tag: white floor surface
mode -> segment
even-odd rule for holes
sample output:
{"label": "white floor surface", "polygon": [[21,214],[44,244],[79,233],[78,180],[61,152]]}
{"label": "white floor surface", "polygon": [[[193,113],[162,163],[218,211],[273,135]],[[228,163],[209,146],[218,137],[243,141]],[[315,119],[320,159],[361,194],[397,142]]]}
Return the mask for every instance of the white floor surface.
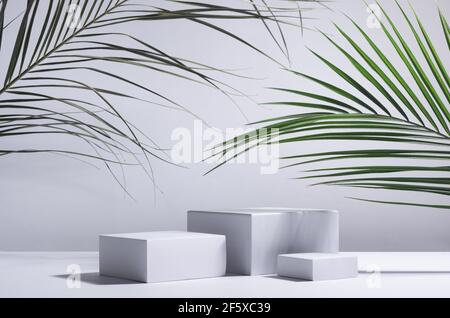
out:
{"label": "white floor surface", "polygon": [[[314,282],[294,280],[273,275],[248,277],[248,276],[228,276],[218,278],[147,284],[101,276],[98,273],[98,253],[90,252],[54,252],[48,253],[0,252],[0,297],[180,297],[184,298],[213,297],[239,298],[244,297],[315,297],[450,297],[450,253],[345,253],[359,256],[360,275],[356,278],[332,281]],[[71,280],[70,271],[79,269],[81,272],[79,284]]]}

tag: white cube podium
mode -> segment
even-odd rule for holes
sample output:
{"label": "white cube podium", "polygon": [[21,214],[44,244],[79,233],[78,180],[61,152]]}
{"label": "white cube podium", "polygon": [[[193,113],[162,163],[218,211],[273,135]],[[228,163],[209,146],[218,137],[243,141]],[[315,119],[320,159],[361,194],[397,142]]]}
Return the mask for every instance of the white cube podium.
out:
{"label": "white cube podium", "polygon": [[99,246],[100,274],[143,282],[158,282],[224,276],[226,268],[226,241],[225,236],[221,235],[175,231],[164,231],[160,232],[133,233],[104,235],[99,236]]}
{"label": "white cube podium", "polygon": [[356,277],[358,272],[357,257],[355,256],[343,256],[339,254],[317,253],[301,253],[297,254],[287,254],[278,256],[277,274],[281,276],[315,281],[340,279]]}
{"label": "white cube podium", "polygon": [[247,209],[204,211],[188,211],[187,222],[187,231],[226,235],[227,242],[227,272],[238,274],[253,275],[271,274],[276,272],[277,256],[284,253],[311,252],[335,253],[339,251],[339,225],[338,212],[329,210],[311,210],[276,208],[251,208]]}

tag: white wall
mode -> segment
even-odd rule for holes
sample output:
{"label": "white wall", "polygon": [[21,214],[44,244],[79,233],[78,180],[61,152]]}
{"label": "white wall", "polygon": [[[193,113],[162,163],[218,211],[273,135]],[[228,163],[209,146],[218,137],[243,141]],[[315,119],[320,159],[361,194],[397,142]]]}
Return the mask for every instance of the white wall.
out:
{"label": "white wall", "polygon": [[[277,175],[261,175],[256,165],[228,165],[207,176],[201,175],[211,167],[205,164],[191,164],[187,169],[178,168],[159,162],[153,162],[158,186],[163,192],[154,197],[152,184],[139,168],[127,168],[127,184],[136,201],[129,199],[101,165],[96,169],[81,162],[58,156],[41,154],[0,157],[0,250],[95,250],[97,246],[97,235],[101,233],[161,230],[166,229],[186,229],[185,210],[228,207],[278,206],[339,209],[341,213],[341,249],[346,250],[388,251],[399,250],[450,250],[450,212],[443,210],[370,204],[345,198],[351,196],[422,201],[448,204],[448,198],[415,193],[387,193],[322,186],[310,187],[306,181],[292,180],[302,168],[283,170]],[[318,90],[317,86],[284,71],[266,58],[222,35],[188,22],[153,22],[149,24],[130,24],[121,29],[163,48],[174,55],[190,58],[222,68],[243,68],[246,74],[261,79],[255,80],[227,79],[228,83],[251,95],[254,100],[261,102],[291,99],[288,95],[272,92],[264,87],[275,86]],[[130,79],[148,83],[187,105],[212,125],[220,128],[242,126],[246,122],[237,109],[229,100],[217,91],[157,74],[135,69],[128,75]],[[154,108],[146,104],[116,99],[121,111],[139,127],[169,149],[173,144],[170,138],[172,130],[178,127],[193,128],[193,118],[186,114]],[[348,65],[317,32],[306,32],[303,39],[298,30],[290,29],[288,35],[292,57],[292,67],[318,77],[335,78],[305,47],[314,48],[341,65]],[[332,5],[336,12],[317,11],[307,14],[321,19],[308,21],[309,25],[335,34],[329,23],[330,19],[341,22],[353,33],[353,29],[339,13],[340,9],[364,25],[368,14],[361,0],[337,0]],[[235,24],[227,22],[222,24],[237,32],[280,60],[281,56],[259,22]],[[434,2],[426,0],[413,0],[413,4],[425,22],[433,38],[441,35]],[[236,98],[237,102],[251,121],[279,114],[287,114],[290,109],[261,107],[246,98]],[[302,152],[323,151],[336,147],[332,142],[298,144]],[[38,141],[22,138],[0,142],[0,148],[21,145],[25,147]],[[366,30],[376,40],[383,41],[382,30]],[[391,0],[383,1],[395,17],[400,17]],[[438,3],[447,15],[450,11],[450,1],[442,0]],[[88,78],[90,82],[103,85],[102,78]],[[445,50],[446,44],[441,36],[440,50]],[[25,1],[15,1],[18,11]],[[292,149],[283,148],[282,155],[291,153]],[[119,88],[116,84],[107,85],[109,89]],[[128,87],[130,94],[141,94]],[[80,147],[75,141],[73,147]],[[82,75],[74,73],[75,78]],[[448,68],[449,58],[445,62]]]}

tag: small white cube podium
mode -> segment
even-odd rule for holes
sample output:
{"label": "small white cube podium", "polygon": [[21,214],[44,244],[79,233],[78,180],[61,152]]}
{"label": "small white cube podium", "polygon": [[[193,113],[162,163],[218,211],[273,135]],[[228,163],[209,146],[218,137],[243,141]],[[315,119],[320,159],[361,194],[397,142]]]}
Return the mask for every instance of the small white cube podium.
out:
{"label": "small white cube podium", "polygon": [[187,231],[226,235],[227,242],[227,272],[248,275],[259,275],[276,273],[278,254],[311,252],[334,253],[339,252],[339,223],[338,212],[333,210],[318,210],[275,208],[250,208],[246,209],[206,211],[188,211],[187,222]]}
{"label": "small white cube podium", "polygon": [[350,278],[356,277],[358,273],[357,257],[353,256],[343,256],[339,254],[307,253],[301,253],[297,254],[287,254],[278,256],[277,275],[282,276],[314,281]]}
{"label": "small white cube podium", "polygon": [[219,235],[173,231],[163,231],[161,232],[133,233],[121,234],[101,235],[99,239],[99,250],[100,274],[144,282],[157,282],[190,279],[224,276],[226,268],[226,241],[225,236]]}

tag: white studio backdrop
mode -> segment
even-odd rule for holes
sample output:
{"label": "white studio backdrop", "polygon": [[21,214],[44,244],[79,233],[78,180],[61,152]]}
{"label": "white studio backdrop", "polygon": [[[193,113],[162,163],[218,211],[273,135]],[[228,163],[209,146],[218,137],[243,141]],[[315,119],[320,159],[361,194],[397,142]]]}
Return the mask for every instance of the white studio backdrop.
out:
{"label": "white studio backdrop", "polygon": [[[291,179],[303,168],[282,170],[275,175],[261,175],[259,167],[251,164],[227,165],[206,176],[202,176],[211,166],[203,163],[187,165],[187,169],[179,168],[157,161],[153,162],[158,188],[155,198],[152,183],[139,168],[126,169],[127,185],[135,200],[126,196],[108,172],[98,163],[96,168],[75,160],[55,155],[35,154],[0,157],[0,251],[97,250],[99,234],[159,230],[186,230],[186,210],[193,209],[255,207],[267,206],[336,209],[340,211],[341,249],[347,251],[450,251],[450,212],[443,210],[374,204],[345,199],[350,196],[380,198],[384,200],[413,199],[416,203],[429,198],[425,194],[378,192],[322,186],[310,187],[308,182]],[[185,21],[166,22],[131,23],[122,29],[171,53],[222,68],[242,69],[241,73],[258,79],[252,80],[224,77],[228,83],[251,96],[254,101],[244,98],[235,99],[250,122],[276,115],[289,114],[289,108],[261,107],[257,103],[287,99],[284,95],[265,88],[275,86],[288,88],[317,89],[316,85],[286,72],[273,62],[224,35]],[[244,126],[247,122],[233,103],[218,91],[156,73],[136,69],[127,76],[131,80],[150,83],[158,90],[182,102],[213,126],[221,129]],[[121,100],[120,110],[131,121],[166,148],[174,146],[170,136],[174,129],[182,127],[194,132],[194,117],[184,113],[161,109],[141,103]],[[331,48],[326,40],[318,32],[306,31],[303,37],[298,29],[288,27],[287,36],[292,56],[292,68],[330,80],[337,78],[308,51],[307,47],[314,49],[344,66],[349,64]],[[364,26],[369,14],[362,0],[337,0],[329,4],[336,11],[318,10],[306,14],[318,20],[307,20],[308,25],[335,34],[330,21],[341,22],[352,35],[357,33],[339,11],[345,12]],[[284,59],[264,30],[262,23],[224,21],[221,25],[238,33],[279,60]],[[441,36],[435,1],[411,0],[413,5],[433,37]],[[301,143],[307,152],[329,150],[335,145],[329,142]],[[393,1],[387,0],[384,3],[395,18],[402,18]],[[383,41],[384,37],[380,29],[366,29],[374,40]],[[0,146],[31,142],[24,137],[14,140],[0,141]],[[437,3],[446,14],[450,13],[450,1],[442,0]],[[72,143],[75,148],[81,146],[71,139],[55,140],[50,142]],[[15,11],[20,12],[26,1],[14,1]],[[9,58],[0,55],[0,64]],[[282,148],[282,154],[290,153],[288,148]],[[13,38],[4,45],[14,45]],[[139,94],[130,88],[129,95]],[[115,82],[107,87],[114,91]],[[92,83],[103,79],[92,77]],[[443,198],[438,204],[449,204]],[[447,46],[442,38],[441,48]]]}

